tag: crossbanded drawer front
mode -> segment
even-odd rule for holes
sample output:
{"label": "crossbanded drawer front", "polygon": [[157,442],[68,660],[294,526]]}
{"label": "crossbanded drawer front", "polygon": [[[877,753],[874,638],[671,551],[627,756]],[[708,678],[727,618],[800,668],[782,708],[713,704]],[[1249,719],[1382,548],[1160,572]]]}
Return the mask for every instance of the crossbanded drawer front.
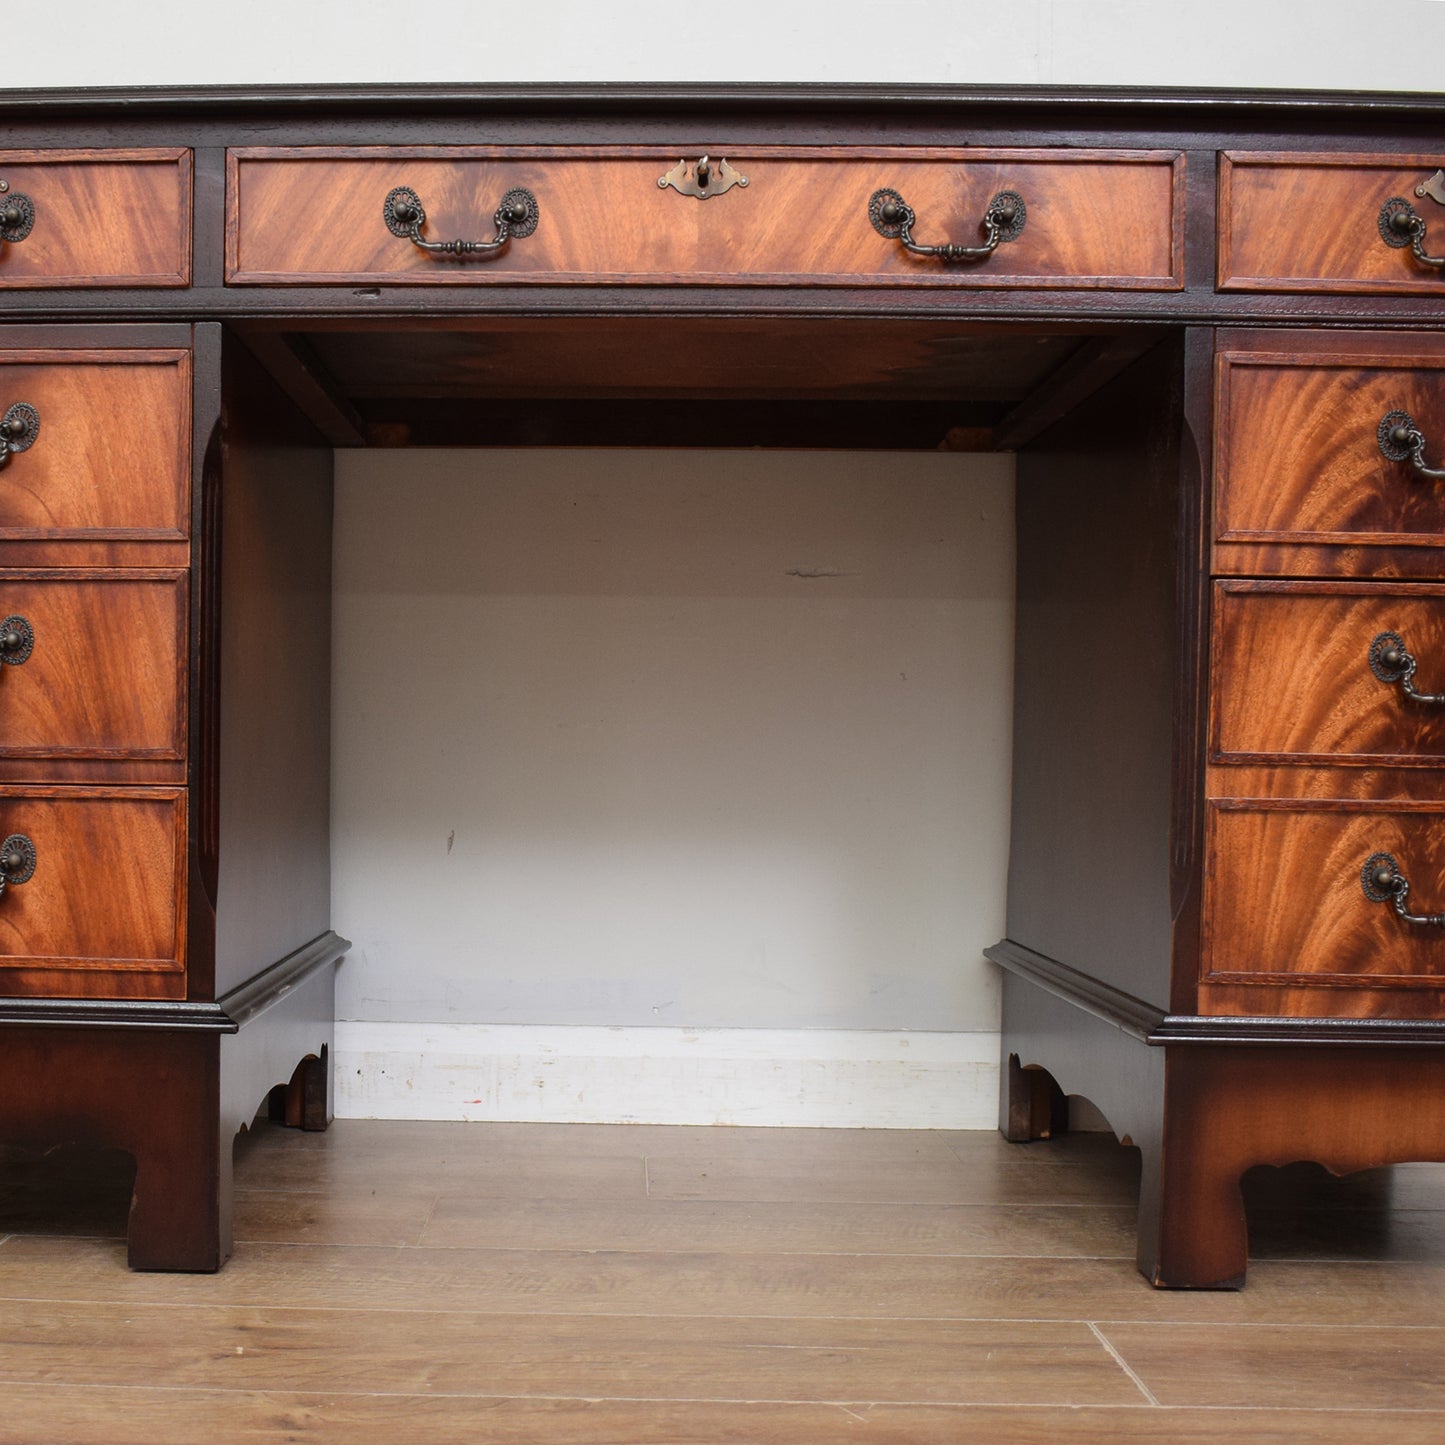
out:
{"label": "crossbanded drawer front", "polygon": [[1215,536],[1219,542],[1348,547],[1433,549],[1445,544],[1445,483],[1421,475],[1407,455],[1391,455],[1381,443],[1387,417],[1408,416],[1424,440],[1425,462],[1432,467],[1445,466],[1445,349],[1428,338],[1406,338],[1404,355],[1341,352],[1333,358],[1306,351],[1225,351],[1216,360],[1217,435],[1215,458]]}
{"label": "crossbanded drawer front", "polygon": [[1220,160],[1218,282],[1221,290],[1372,294],[1439,295],[1445,274],[1414,256],[1409,233],[1391,220],[1393,202],[1405,202],[1424,224],[1427,255],[1445,252],[1445,205],[1432,197],[1430,187],[1445,197],[1445,178],[1436,182],[1445,155],[1391,155],[1225,152]]}
{"label": "crossbanded drawer front", "polygon": [[[1209,805],[1206,828],[1203,975],[1205,983],[1320,987],[1319,1013],[1329,1014],[1328,988],[1443,989],[1445,980],[1445,801],[1398,803],[1216,800]],[[1406,907],[1418,915],[1442,915],[1437,922],[1407,922],[1377,883],[1366,893],[1366,870],[1377,879],[1380,858],[1390,858],[1409,885]]]}
{"label": "crossbanded drawer front", "polygon": [[190,356],[185,350],[116,350],[82,351],[0,350],[0,415],[24,426],[0,466],[0,540],[116,539],[182,541],[189,533],[190,419]]}
{"label": "crossbanded drawer front", "polygon": [[[766,148],[712,154],[713,189],[724,182],[723,163],[747,181],[701,199],[659,182],[701,158],[654,149],[371,148],[233,149],[228,170],[227,281],[233,284],[346,284],[386,282],[429,285],[642,281],[663,284],[761,284],[1096,287],[1172,290],[1182,287],[1182,158],[1178,152],[880,149],[876,151]],[[997,195],[1016,195],[1018,232],[985,257],[953,263],[914,254],[875,226],[869,204],[880,190],[897,193],[917,218],[910,232],[917,243],[978,247],[988,239],[983,220]],[[422,203],[421,240],[483,242],[499,237],[495,218],[505,197],[520,190],[533,197],[536,212],[503,247],[460,255],[430,253],[388,226],[387,198],[404,191]]]}
{"label": "crossbanded drawer front", "polygon": [[187,599],[186,574],[181,570],[20,572],[0,570],[0,780],[35,776],[42,763],[64,764],[83,774],[87,763],[114,773],[128,763],[169,764],[165,769],[150,767],[148,780],[184,781]]}
{"label": "crossbanded drawer front", "polygon": [[0,150],[0,227],[11,216],[0,251],[0,287],[180,287],[190,280],[192,165],[189,149],[128,150]]}
{"label": "crossbanded drawer front", "polygon": [[[182,973],[184,966],[182,911],[185,876],[185,793],[179,788],[57,788],[0,786],[0,835],[27,840],[33,849],[33,872],[22,882],[9,880],[0,895],[0,992],[15,992],[6,971],[38,971],[63,978],[68,974]],[[92,995],[106,993],[104,982],[77,980],[76,992]],[[113,990],[122,996],[136,989],[122,979]]]}
{"label": "crossbanded drawer front", "polygon": [[[1363,766],[1438,766],[1445,762],[1445,586],[1433,584],[1337,583],[1230,581],[1215,584],[1212,648],[1211,761],[1219,763],[1336,764]],[[1404,685],[1407,658],[1412,660],[1408,690]]]}

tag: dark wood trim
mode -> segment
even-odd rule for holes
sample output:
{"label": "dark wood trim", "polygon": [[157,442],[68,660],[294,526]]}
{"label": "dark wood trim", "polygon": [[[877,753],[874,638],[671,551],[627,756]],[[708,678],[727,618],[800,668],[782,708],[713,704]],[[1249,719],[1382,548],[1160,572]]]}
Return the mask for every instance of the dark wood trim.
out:
{"label": "dark wood trim", "polygon": [[307,340],[302,336],[277,331],[239,326],[235,330],[241,341],[273,378],[287,393],[321,434],[335,447],[366,446],[366,424]]}
{"label": "dark wood trim", "polygon": [[1149,1042],[1166,1018],[1164,1011],[1102,981],[1008,939],[983,950],[985,956],[1009,971],[1143,1042]]}
{"label": "dark wood trim", "polygon": [[351,947],[351,942],[332,931],[328,931],[224,995],[215,1006],[234,1027],[229,1032],[244,1026],[282,1000],[298,984],[316,970],[339,961]]}
{"label": "dark wood trim", "polygon": [[994,428],[994,445],[997,450],[1016,450],[1026,445],[1055,422],[1063,417],[1160,341],[1159,336],[1131,333],[1087,339],[1028,396],[1014,407]]}
{"label": "dark wood trim", "polygon": [[486,109],[514,112],[564,109],[591,115],[654,109],[671,105],[727,111],[746,105],[807,112],[838,107],[854,111],[949,110],[982,106],[1011,109],[1043,107],[1058,111],[1137,111],[1158,121],[1204,112],[1218,120],[1220,112],[1296,118],[1324,114],[1391,118],[1445,114],[1445,98],[1433,93],[1246,89],[1037,86],[1009,87],[923,84],[749,83],[717,84],[609,82],[586,83],[460,84],[442,83],[415,85],[385,84],[362,86],[350,84],[165,87],[21,88],[6,93],[5,107],[32,116],[79,114],[156,116],[180,112],[223,115],[301,111],[318,114],[372,114],[403,109],[429,113]]}
{"label": "dark wood trim", "polygon": [[14,1025],[127,1029],[199,1031],[205,1033],[233,1033],[240,1025],[215,1004],[196,1002],[117,999],[78,999],[6,998],[0,1001],[0,1026]]}

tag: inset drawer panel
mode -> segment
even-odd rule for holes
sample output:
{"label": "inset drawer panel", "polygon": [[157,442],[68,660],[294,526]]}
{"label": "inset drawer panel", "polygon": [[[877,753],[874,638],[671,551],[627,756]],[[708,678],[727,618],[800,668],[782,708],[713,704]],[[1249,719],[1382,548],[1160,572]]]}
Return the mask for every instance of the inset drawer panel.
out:
{"label": "inset drawer panel", "polygon": [[1445,349],[1422,338],[1405,338],[1398,354],[1349,351],[1343,338],[1334,357],[1311,351],[1223,351],[1216,359],[1218,435],[1215,452],[1215,533],[1219,542],[1434,548],[1445,542],[1445,483],[1420,476],[1408,459],[1394,460],[1381,447],[1381,426],[1390,415],[1406,413],[1426,440],[1427,465],[1445,466]]}
{"label": "inset drawer panel", "polygon": [[190,282],[191,152],[183,149],[119,150],[0,151],[1,213],[9,206],[28,210],[28,232],[22,239],[0,242],[0,287],[184,286]]}
{"label": "inset drawer panel", "polygon": [[[1367,896],[1364,885],[1365,866],[1378,855],[1388,855],[1409,884],[1408,908],[1422,914],[1445,911],[1445,802],[1386,805],[1352,802],[1268,802],[1228,800],[1208,805],[1203,973],[1207,982],[1298,986],[1439,989],[1445,986],[1445,928],[1405,922],[1389,902]],[[1332,1011],[1322,993],[1319,1013]]]}
{"label": "inset drawer panel", "polygon": [[176,781],[182,781],[185,740],[186,585],[183,571],[0,573],[0,634],[0,778],[7,773],[6,762],[31,760],[172,762]]}
{"label": "inset drawer panel", "polygon": [[[1176,152],[879,149],[875,151],[768,148],[726,153],[729,166],[748,181],[703,200],[659,183],[679,163],[679,153],[654,149],[374,147],[234,150],[229,156],[227,281],[250,284],[348,284],[384,282],[433,285],[646,281],[663,284],[770,284],[1179,288],[1182,284],[1182,157]],[[1012,191],[1022,200],[1022,230],[983,259],[952,264],[910,254],[870,220],[870,199],[884,188],[896,192],[916,214],[915,241],[977,247],[985,240],[982,219],[996,195]],[[509,191],[528,190],[536,200],[535,229],[494,252],[459,256],[428,253],[389,228],[383,206],[398,187],[412,191],[426,213],[422,239],[485,241],[497,236],[493,217]],[[712,158],[714,188],[723,182],[720,154]]]}
{"label": "inset drawer panel", "polygon": [[[1237,581],[1216,584],[1213,611],[1211,761],[1227,763],[1394,765],[1442,765],[1445,755],[1445,586]],[[1390,666],[1393,636],[1417,664],[1412,680],[1416,692],[1441,695],[1442,703],[1433,704],[1406,697],[1399,681],[1405,666]]]}
{"label": "inset drawer panel", "polygon": [[11,450],[0,469],[0,539],[184,539],[189,533],[190,417],[190,353],[176,350],[0,351],[0,416],[28,407],[37,424],[20,438],[23,450]]}
{"label": "inset drawer panel", "polygon": [[1225,152],[1220,161],[1218,284],[1222,290],[1441,295],[1445,275],[1414,258],[1406,235],[1382,223],[1382,211],[1393,200],[1406,200],[1426,225],[1426,252],[1445,252],[1445,206],[1416,189],[1427,185],[1442,165],[1442,155],[1425,156]]}
{"label": "inset drawer panel", "polygon": [[[0,991],[6,990],[5,970],[147,972],[183,969],[182,884],[185,877],[185,792],[174,788],[36,788],[0,786],[0,836],[22,835],[34,845],[34,871],[25,883],[8,882],[0,896]],[[115,990],[122,995],[132,989],[122,982]],[[82,991],[96,992],[93,982]]]}

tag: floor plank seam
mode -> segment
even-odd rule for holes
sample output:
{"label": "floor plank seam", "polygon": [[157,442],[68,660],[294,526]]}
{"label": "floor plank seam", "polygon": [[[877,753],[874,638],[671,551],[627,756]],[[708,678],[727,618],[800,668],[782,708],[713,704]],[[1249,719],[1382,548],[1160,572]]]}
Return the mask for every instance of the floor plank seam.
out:
{"label": "floor plank seam", "polygon": [[1135,1370],[1129,1364],[1111,1342],[1094,1322],[1090,1321],[1088,1327],[1097,1340],[1112,1358],[1123,1373],[1127,1376],[1143,1395],[1150,1406],[1158,1407],[1160,1403],[1158,1399]]}
{"label": "floor plank seam", "polygon": [[1427,1419],[1445,1417],[1445,1410],[1403,1406],[1342,1406],[1226,1404],[1071,1403],[1018,1401],[881,1400],[720,1396],[653,1396],[493,1393],[455,1391],[313,1390],[285,1386],[171,1385],[11,1379],[0,1375],[0,1386],[36,1390],[94,1391],[176,1395],[282,1397],[295,1400],[514,1401],[540,1401],[569,1404],[627,1404],[750,1405],[840,1409],[852,1413],[858,1410],[925,1409],[964,1412],[1012,1412],[1045,1409],[1079,1415],[1087,1413],[1192,1414],[1207,1413],[1224,1414],[1384,1416]]}

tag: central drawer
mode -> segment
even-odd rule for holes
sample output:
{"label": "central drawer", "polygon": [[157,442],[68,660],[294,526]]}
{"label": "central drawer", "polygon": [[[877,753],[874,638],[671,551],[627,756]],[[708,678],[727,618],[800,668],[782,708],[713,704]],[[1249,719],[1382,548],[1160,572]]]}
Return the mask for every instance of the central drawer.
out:
{"label": "central drawer", "polygon": [[[1182,156],[1177,152],[1014,150],[851,149],[844,155],[825,149],[757,147],[711,155],[707,197],[678,192],[668,175],[686,185],[703,156],[656,149],[376,147],[232,150],[228,157],[227,281],[232,284],[460,284],[648,281],[663,284],[1014,286],[1179,289],[1182,285]],[[1016,196],[1018,233],[984,258],[952,264],[913,254],[876,227],[869,203],[883,189],[897,193],[916,216],[915,242],[979,247],[985,213],[1002,192]],[[421,239],[485,241],[497,235],[494,218],[505,196],[523,190],[535,200],[535,226],[494,251],[457,256],[431,254],[388,227],[385,203],[402,187],[417,198],[426,214]]]}

